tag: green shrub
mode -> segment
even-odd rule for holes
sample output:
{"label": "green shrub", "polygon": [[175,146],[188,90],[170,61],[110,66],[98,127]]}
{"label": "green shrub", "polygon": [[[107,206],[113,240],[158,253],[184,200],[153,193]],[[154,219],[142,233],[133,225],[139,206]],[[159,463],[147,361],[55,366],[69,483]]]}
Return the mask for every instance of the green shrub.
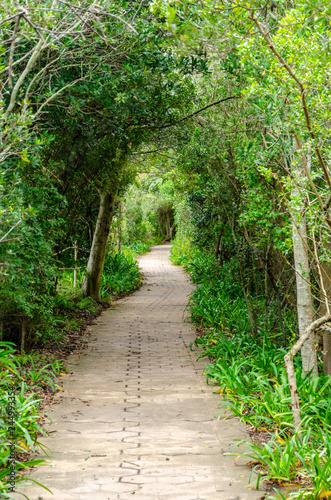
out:
{"label": "green shrub", "polygon": [[124,250],[126,254],[128,249],[130,251],[134,254],[138,255],[146,253],[150,250],[151,243],[149,242],[141,241],[137,240],[137,241],[131,243],[124,246]]}
{"label": "green shrub", "polygon": [[188,265],[192,262],[193,255],[195,250],[191,245],[190,239],[187,237],[183,237],[177,236],[173,242],[171,248],[171,259],[172,263],[178,265],[182,266],[186,269]]}
{"label": "green shrub", "polygon": [[138,265],[132,254],[126,253],[113,253],[108,255],[105,261],[104,270],[102,277],[100,291],[100,298],[107,299],[111,296],[119,296],[127,294],[137,289],[141,283],[141,278]]}

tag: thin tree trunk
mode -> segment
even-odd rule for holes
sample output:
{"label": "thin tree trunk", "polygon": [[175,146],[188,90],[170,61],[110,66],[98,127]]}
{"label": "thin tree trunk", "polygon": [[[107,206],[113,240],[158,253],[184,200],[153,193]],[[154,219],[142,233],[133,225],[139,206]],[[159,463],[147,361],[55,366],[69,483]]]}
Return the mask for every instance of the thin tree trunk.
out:
{"label": "thin tree trunk", "polygon": [[[265,284],[266,304],[267,302],[267,286],[269,281],[275,293],[277,302],[277,315],[279,323],[282,333],[282,343],[285,348],[287,344],[286,337],[286,330],[282,315],[282,309],[285,302],[283,299],[275,278],[272,273],[270,269],[270,265],[269,260],[266,265],[262,260],[265,270]],[[276,322],[276,320],[274,320],[271,330]],[[267,325],[267,320],[266,323]]]}
{"label": "thin tree trunk", "polygon": [[288,378],[291,395],[294,430],[298,431],[301,421],[299,401],[294,366],[293,358],[297,353],[304,346],[312,335],[315,339],[315,331],[319,328],[324,324],[331,321],[331,314],[326,314],[326,315],[316,320],[309,325],[307,329],[296,343],[294,344],[290,350],[284,357]]}
{"label": "thin tree trunk", "polygon": [[[331,291],[331,267],[328,262],[324,262],[320,264],[321,272],[321,284],[324,290],[326,297],[323,296],[322,298],[320,310],[321,315],[325,315],[329,312],[326,304],[330,295]],[[330,329],[326,327],[323,333],[323,363],[324,373],[331,376],[331,333]],[[328,242],[328,249],[331,245],[331,242]]]}
{"label": "thin tree trunk", "polygon": [[175,223],[171,226],[170,227],[170,240],[172,240],[172,237],[173,231],[175,227]]}
{"label": "thin tree trunk", "polygon": [[327,375],[331,376],[331,331],[330,329],[326,329],[326,330],[323,334],[323,350],[324,354],[323,359],[323,365],[324,373]]}
{"label": "thin tree trunk", "polygon": [[121,253],[122,235],[122,225],[121,227],[122,221],[122,202],[120,202],[119,205],[119,210],[118,227],[118,231],[117,229],[118,237],[118,251],[119,255]]}
{"label": "thin tree trunk", "polygon": [[167,241],[170,240],[171,237],[170,232],[170,216],[169,212],[166,212],[166,239]]}
{"label": "thin tree trunk", "polygon": [[220,232],[217,241],[215,251],[215,257],[218,262],[220,260],[221,252],[221,246],[222,236],[222,232]]}
{"label": "thin tree trunk", "polygon": [[284,347],[286,347],[286,329],[284,324],[282,315],[283,301],[279,287],[277,284],[276,279],[273,274],[271,270],[271,266],[270,261],[268,253],[266,259],[266,265],[262,260],[261,262],[265,267],[267,276],[269,279],[271,285],[275,292],[277,303],[277,312],[279,323],[282,333],[282,342]]}
{"label": "thin tree trunk", "polygon": [[253,337],[256,333],[256,331],[252,313],[250,303],[246,292],[245,285],[243,277],[242,270],[241,266],[240,261],[238,261],[239,265],[240,276],[241,280],[242,289],[248,312],[250,322],[251,330]]}
{"label": "thin tree trunk", "polygon": [[[297,311],[298,317],[299,337],[303,336],[309,327],[313,322],[313,309],[311,293],[310,277],[310,273],[307,244],[307,233],[305,207],[302,202],[300,209],[293,217],[293,243],[294,259],[296,275],[297,299]],[[301,348],[303,374],[306,374],[312,370],[314,374],[317,372],[316,339],[313,332]],[[301,197],[299,188],[297,186],[293,189],[292,196],[294,200]],[[299,179],[304,177],[304,171],[299,165],[295,168]],[[300,143],[296,137],[293,138],[294,150],[300,149]]]}
{"label": "thin tree trunk", "polygon": [[26,331],[26,324],[25,320],[23,320],[21,326],[21,333],[20,346],[20,350],[22,354],[23,352],[25,347]]}
{"label": "thin tree trunk", "polygon": [[78,254],[77,245],[77,241],[75,241],[74,244],[74,288],[76,288],[77,284],[77,258]]}
{"label": "thin tree trunk", "polygon": [[106,252],[106,247],[114,211],[115,200],[115,196],[111,193],[100,191],[100,206],[90,253],[82,288],[82,295],[85,297],[90,296],[99,299],[99,295],[102,275],[103,271]]}

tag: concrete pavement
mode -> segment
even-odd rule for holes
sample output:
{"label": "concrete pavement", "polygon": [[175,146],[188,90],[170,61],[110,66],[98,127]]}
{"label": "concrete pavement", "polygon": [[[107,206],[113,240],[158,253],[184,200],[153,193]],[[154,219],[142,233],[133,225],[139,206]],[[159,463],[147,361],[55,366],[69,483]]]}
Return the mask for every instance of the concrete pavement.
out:
{"label": "concrete pavement", "polygon": [[[233,447],[235,440],[247,437],[245,429],[236,419],[215,420],[220,398],[201,376],[206,361],[196,362],[197,353],[189,350],[188,345],[196,337],[192,325],[184,321],[185,311],[192,285],[183,271],[169,263],[170,245],[154,246],[150,253],[139,258],[144,277],[144,286],[132,295],[117,302],[115,309],[104,312],[91,329],[87,348],[70,358],[70,372],[63,377],[63,391],[55,396],[55,403],[49,411],[53,422],[46,427],[51,431],[50,437],[40,439],[52,450],[48,467],[40,467],[32,472],[30,477],[44,484],[53,491],[54,496],[32,483],[16,489],[29,495],[30,500],[128,500],[134,497],[140,500],[258,500],[264,493],[247,488],[250,470],[242,458],[234,465],[234,457],[224,456]],[[14,497],[23,498],[17,492]]]}

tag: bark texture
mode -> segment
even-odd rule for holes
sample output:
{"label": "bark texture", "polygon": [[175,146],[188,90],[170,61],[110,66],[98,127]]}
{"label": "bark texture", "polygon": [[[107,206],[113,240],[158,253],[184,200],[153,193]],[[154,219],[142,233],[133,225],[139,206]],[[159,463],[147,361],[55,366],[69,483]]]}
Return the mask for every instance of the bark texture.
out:
{"label": "bark texture", "polygon": [[100,207],[95,229],[90,253],[82,288],[82,295],[85,297],[89,296],[94,298],[99,299],[100,288],[105,259],[107,242],[111,225],[114,212],[115,197],[112,193],[100,191]]}
{"label": "bark texture", "polygon": [[[303,201],[293,218],[293,247],[296,277],[297,299],[297,305],[299,336],[302,337],[313,322],[313,309],[310,280],[310,271],[308,255],[306,218],[304,202]],[[316,343],[315,334],[312,333],[301,348],[303,372],[305,375],[312,370],[315,374],[317,371],[317,363],[315,343]],[[295,202],[301,197],[299,189],[296,185],[292,192],[292,197]],[[299,164],[295,169],[298,176],[297,181],[300,182],[300,178],[304,177],[304,173],[303,169]],[[295,137],[293,142],[295,151],[300,148],[300,143]]]}
{"label": "bark texture", "polygon": [[[329,263],[321,263],[321,275],[323,287],[326,295],[327,296],[322,298],[321,307],[321,315],[325,315],[328,311],[325,303],[331,293],[331,267]],[[326,326],[323,335],[323,354],[324,352],[323,362],[324,373],[331,376],[331,331],[330,327]],[[328,249],[331,245],[331,242],[328,243]]]}
{"label": "bark texture", "polygon": [[324,373],[327,375],[331,376],[331,330],[329,327],[323,334],[323,353],[324,351],[323,363]]}
{"label": "bark texture", "polygon": [[23,353],[25,348],[26,333],[27,331],[26,323],[23,319],[21,327],[20,349],[22,354]]}
{"label": "bark texture", "polygon": [[[311,294],[311,287],[309,281],[309,276],[310,272],[308,258],[308,254],[306,244],[306,219],[304,215],[301,221],[293,226],[293,244],[296,278],[298,324],[300,337],[304,334],[313,321],[313,308]],[[317,373],[317,365],[315,343],[316,342],[315,335],[312,334],[301,348],[301,352],[303,369],[305,375],[311,370]]]}

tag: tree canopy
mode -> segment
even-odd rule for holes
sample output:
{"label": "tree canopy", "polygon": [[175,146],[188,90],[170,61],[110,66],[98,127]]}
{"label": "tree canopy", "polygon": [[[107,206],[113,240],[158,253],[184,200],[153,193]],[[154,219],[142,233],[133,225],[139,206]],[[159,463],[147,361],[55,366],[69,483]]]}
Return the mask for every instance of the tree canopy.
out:
{"label": "tree canopy", "polygon": [[[295,370],[299,351],[301,377],[331,376],[330,294],[331,290],[331,210],[331,132],[330,53],[331,7],[327,0],[205,1],[154,0],[139,3],[114,0],[46,0],[40,4],[26,0],[3,0],[0,6],[0,170],[0,338],[13,342],[23,350],[58,335],[53,313],[64,271],[81,269],[81,295],[100,301],[104,266],[115,247],[120,254],[122,245],[142,245],[149,241],[173,240],[178,263],[182,258],[205,259],[216,282],[206,291],[205,309],[210,325],[223,324],[221,311],[217,316],[220,281],[227,283],[230,301],[242,300],[246,320],[233,328],[235,333],[242,329],[259,343],[274,337],[286,365],[295,431],[302,425]],[[78,253],[74,262],[68,248]],[[195,267],[185,261],[193,275]]]}

